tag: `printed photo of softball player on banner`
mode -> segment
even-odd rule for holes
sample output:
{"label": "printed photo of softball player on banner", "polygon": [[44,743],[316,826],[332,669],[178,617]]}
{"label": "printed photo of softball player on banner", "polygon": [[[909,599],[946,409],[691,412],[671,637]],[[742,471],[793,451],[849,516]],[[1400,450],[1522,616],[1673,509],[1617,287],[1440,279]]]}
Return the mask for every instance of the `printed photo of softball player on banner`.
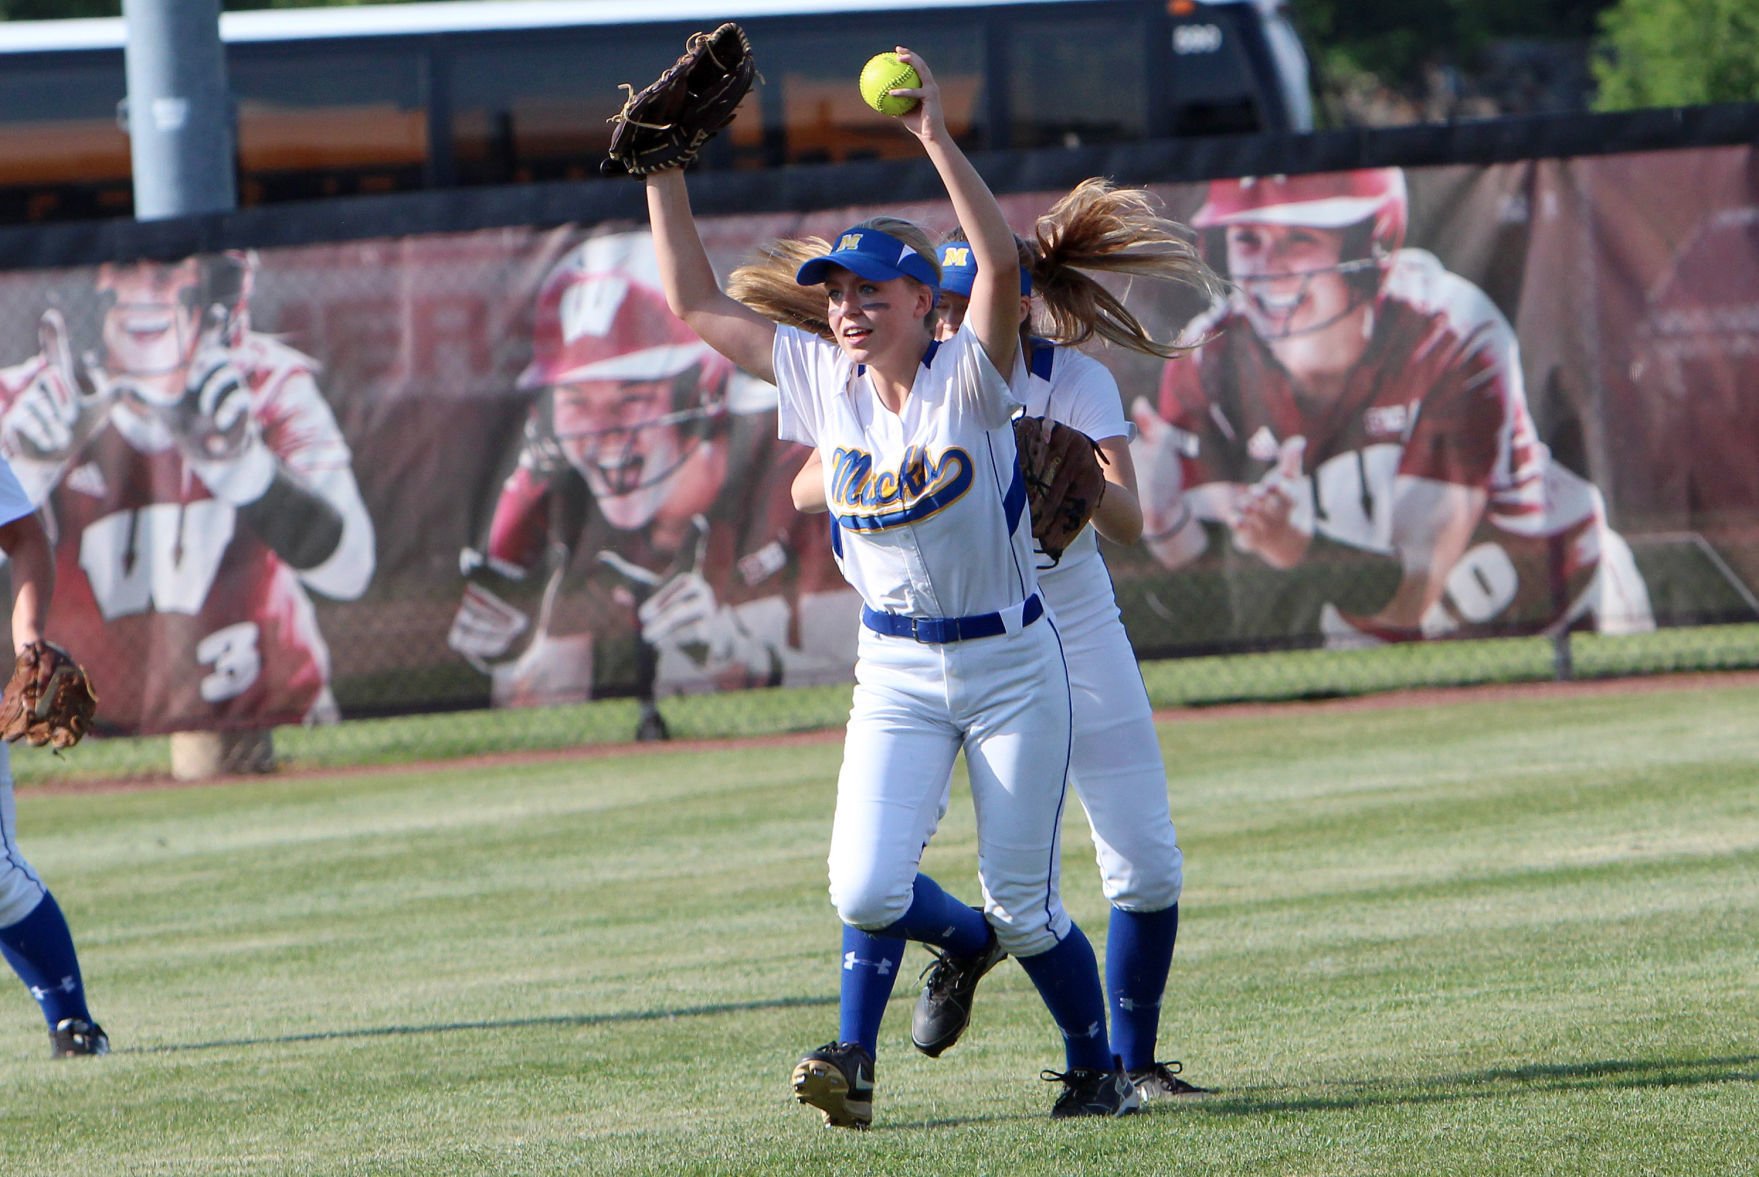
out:
{"label": "printed photo of softball player on banner", "polygon": [[[315,721],[335,717],[849,681],[858,621],[822,520],[795,512],[788,490],[803,453],[774,435],[775,390],[714,355],[660,304],[650,235],[625,224],[475,230],[0,274],[0,445],[54,536],[60,579],[51,626],[79,651],[101,695],[98,736]],[[1759,617],[1759,422],[1751,403],[1753,276],[1722,261],[1751,251],[1759,217],[1750,146],[1596,158],[1145,185],[1233,285],[1214,305],[1142,277],[1110,286],[1155,337],[1201,344],[1170,363],[1091,339],[1079,346],[1117,380],[1146,520],[1141,543],[1098,542],[1132,644],[1143,659],[1319,645],[1748,621]],[[866,205],[698,218],[712,265],[730,275],[765,241],[830,235],[872,214],[906,215],[939,233],[955,227],[948,204]],[[1000,196],[1010,223],[1032,225],[1064,191]]]}
{"label": "printed photo of softball player on banner", "polygon": [[102,699],[100,730],[129,733],[330,721],[337,718],[329,647],[317,621],[313,598],[350,601],[364,593],[376,568],[374,529],[354,477],[352,453],[318,384],[318,362],[252,325],[252,301],[260,263],[254,253],[234,252],[170,261],[102,265],[55,305],[36,310],[37,352],[0,371],[0,448],[54,534],[58,587],[49,624],[76,643]]}
{"label": "printed photo of softball player on banner", "polygon": [[[854,664],[856,598],[835,571],[827,528],[793,509],[788,484],[808,451],[774,436],[775,387],[736,370],[671,314],[658,287],[651,237],[637,233],[592,238],[564,255],[545,278],[537,294],[530,361],[517,383],[531,397],[516,462],[498,490],[485,532],[460,558],[466,586],[447,639],[452,648],[493,678],[493,699],[503,705],[585,700],[633,684],[643,700],[679,692],[843,681]],[[650,710],[640,734],[664,736],[663,720]]]}
{"label": "printed photo of softball player on banner", "polygon": [[1192,220],[1205,256],[1233,285],[1232,297],[1193,323],[1189,333],[1206,341],[1191,357],[1167,363],[1156,391],[1136,396],[1132,406],[1148,550],[1176,576],[1158,601],[1176,600],[1182,571],[1221,577],[1227,607],[1208,616],[1213,640],[1319,640],[1334,646],[1431,638],[1524,635],[1577,626],[1624,634],[1654,627],[1647,590],[1628,543],[1610,527],[1597,487],[1553,458],[1529,412],[1515,331],[1484,290],[1448,270],[1433,252],[1406,245],[1410,201],[1403,171],[1390,169],[1213,181]]}

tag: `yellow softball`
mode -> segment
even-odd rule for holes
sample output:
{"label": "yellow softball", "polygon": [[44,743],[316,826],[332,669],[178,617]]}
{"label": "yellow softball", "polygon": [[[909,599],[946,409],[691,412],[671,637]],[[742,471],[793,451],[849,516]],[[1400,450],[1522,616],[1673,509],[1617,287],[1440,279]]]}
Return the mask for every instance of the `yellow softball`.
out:
{"label": "yellow softball", "polygon": [[896,53],[888,51],[875,55],[865,65],[860,76],[860,88],[863,99],[876,111],[889,116],[900,116],[907,113],[917,105],[917,99],[891,96],[889,90],[918,88],[922,81],[912,65],[902,62]]}

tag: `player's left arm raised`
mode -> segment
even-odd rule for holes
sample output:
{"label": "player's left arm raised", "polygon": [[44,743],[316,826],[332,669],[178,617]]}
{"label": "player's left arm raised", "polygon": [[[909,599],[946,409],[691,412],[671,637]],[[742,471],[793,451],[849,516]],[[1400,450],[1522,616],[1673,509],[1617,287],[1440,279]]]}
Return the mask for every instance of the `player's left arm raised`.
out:
{"label": "player's left arm raised", "polygon": [[1013,231],[992,192],[946,127],[939,87],[927,62],[901,45],[897,50],[898,58],[916,69],[921,85],[892,92],[897,96],[917,98],[918,105],[899,119],[920,142],[946,188],[957,224],[965,231],[978,267],[965,317],[998,373],[1011,373],[1019,343],[1020,290],[1018,282],[1019,264]]}
{"label": "player's left arm raised", "polygon": [[370,581],[376,562],[374,529],[353,475],[350,450],[309,369],[295,368],[276,372],[259,398],[241,392],[250,419],[249,440],[231,459],[246,468],[260,464],[263,473],[240,477],[211,462],[195,466],[205,480],[211,470],[219,480],[235,477],[243,491],[233,500],[241,519],[315,590],[340,601],[359,597]]}

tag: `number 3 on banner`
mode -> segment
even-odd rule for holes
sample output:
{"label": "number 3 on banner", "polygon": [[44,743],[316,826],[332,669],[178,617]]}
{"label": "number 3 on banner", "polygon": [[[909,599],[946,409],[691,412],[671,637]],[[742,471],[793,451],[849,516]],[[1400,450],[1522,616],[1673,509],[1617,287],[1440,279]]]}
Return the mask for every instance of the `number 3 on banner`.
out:
{"label": "number 3 on banner", "polygon": [[226,626],[209,634],[198,643],[196,650],[197,661],[213,669],[200,683],[200,695],[205,702],[216,703],[233,698],[248,690],[260,675],[263,665],[259,645],[259,628],[257,623],[248,621]]}

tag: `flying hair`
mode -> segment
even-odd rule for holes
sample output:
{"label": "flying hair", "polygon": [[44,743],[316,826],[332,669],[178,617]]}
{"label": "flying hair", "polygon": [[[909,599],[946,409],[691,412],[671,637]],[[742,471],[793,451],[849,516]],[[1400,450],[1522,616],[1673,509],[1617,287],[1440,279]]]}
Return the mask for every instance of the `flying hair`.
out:
{"label": "flying hair", "polygon": [[[1230,287],[1198,254],[1191,229],[1162,215],[1158,199],[1144,189],[1115,187],[1102,176],[1083,181],[1037,220],[1031,240],[1016,239],[1039,302],[1037,333],[1057,344],[1078,346],[1097,336],[1111,344],[1147,355],[1170,358],[1190,352],[1200,342],[1156,339],[1123,302],[1093,275],[1105,273],[1167,281],[1187,287],[1209,303],[1224,298]],[[957,230],[948,239],[963,240]]]}
{"label": "flying hair", "polygon": [[1036,222],[1033,241],[1035,289],[1040,290],[1042,313],[1050,339],[1079,345],[1096,335],[1114,345],[1167,359],[1190,351],[1195,344],[1155,339],[1121,300],[1086,271],[1141,277],[1183,285],[1210,302],[1224,298],[1229,287],[1199,256],[1191,229],[1162,215],[1158,199],[1142,188],[1116,188],[1107,179],[1095,177],[1082,182]]}
{"label": "flying hair", "polygon": [[814,236],[795,239],[781,239],[760,247],[752,260],[735,268],[729,277],[725,290],[731,297],[777,323],[811,332],[829,340],[834,338],[828,320],[828,309],[823,290],[799,285],[795,280],[796,271],[806,262],[830,252],[830,243]]}

